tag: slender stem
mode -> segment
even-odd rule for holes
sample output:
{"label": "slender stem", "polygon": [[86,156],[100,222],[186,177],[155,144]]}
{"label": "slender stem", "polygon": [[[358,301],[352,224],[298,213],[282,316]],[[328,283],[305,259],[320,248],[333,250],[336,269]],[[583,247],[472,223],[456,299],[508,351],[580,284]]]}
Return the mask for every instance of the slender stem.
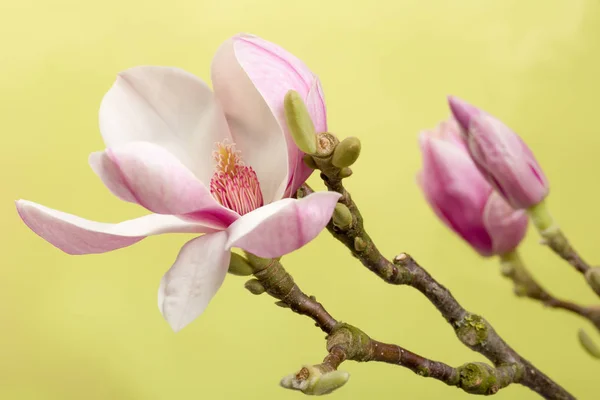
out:
{"label": "slender stem", "polygon": [[254,275],[264,286],[268,294],[282,301],[291,307],[292,311],[302,315],[308,316],[314,320],[317,326],[327,333],[331,333],[337,322],[324,308],[316,299],[308,296],[300,290],[293,280],[292,276],[282,267],[278,260],[274,259],[265,259],[246,253],[248,260],[254,268]]}
{"label": "slender stem", "polygon": [[[248,260],[253,269],[253,275],[264,287],[268,294],[284,303],[294,312],[310,317],[324,332],[328,333],[327,340],[328,354],[321,364],[315,366],[323,373],[334,371],[346,360],[362,362],[382,362],[407,368],[421,376],[433,378],[472,394],[487,395],[494,394],[510,384],[519,382],[525,374],[522,365],[513,362],[493,367],[484,363],[469,363],[455,368],[441,362],[428,359],[398,345],[385,343],[372,339],[361,330],[351,325],[336,321],[315,298],[304,293],[277,259],[263,259],[247,253]],[[296,374],[295,380],[310,379],[310,368],[304,367]]]}
{"label": "slender stem", "polygon": [[555,227],[555,223],[554,219],[550,213],[546,204],[545,200],[543,200],[535,205],[531,207],[528,211],[530,215],[532,222],[538,231],[543,232]]}
{"label": "slender stem", "polygon": [[580,273],[585,274],[590,268],[589,264],[585,262],[571,245],[565,235],[559,228],[554,219],[550,213],[545,201],[543,200],[527,210],[534,225],[543,239],[543,243],[549,247],[558,255],[570,264]]}
{"label": "slender stem", "polygon": [[[357,206],[343,185],[340,170],[332,165],[330,159],[314,157],[317,167],[322,171],[321,177],[329,190],[338,192],[342,195],[339,202],[347,207],[352,216],[352,223],[343,229],[330,222],[327,227],[330,233],[347,247],[362,264],[389,284],[412,286],[424,294],[450,324],[463,344],[488,358],[497,367],[516,364],[523,368],[523,375],[518,383],[522,384],[547,399],[575,399],[572,395],[522,357],[503,340],[486,320],[465,310],[445,287],[440,284],[410,256],[404,253],[397,256],[393,263],[381,254],[364,228],[363,219]],[[304,197],[313,191],[307,184],[299,189],[298,197]]]}
{"label": "slender stem", "polygon": [[323,361],[321,365],[325,371],[330,370],[337,370],[338,368],[347,358],[346,353],[341,346],[335,346],[330,349],[328,354]]}
{"label": "slender stem", "polygon": [[582,306],[575,303],[557,298],[544,289],[535,279],[527,269],[517,250],[500,256],[502,267],[502,274],[513,281],[515,292],[517,295],[540,301],[546,306],[553,308],[567,310],[583,317],[589,320],[600,332],[600,307],[588,306]]}

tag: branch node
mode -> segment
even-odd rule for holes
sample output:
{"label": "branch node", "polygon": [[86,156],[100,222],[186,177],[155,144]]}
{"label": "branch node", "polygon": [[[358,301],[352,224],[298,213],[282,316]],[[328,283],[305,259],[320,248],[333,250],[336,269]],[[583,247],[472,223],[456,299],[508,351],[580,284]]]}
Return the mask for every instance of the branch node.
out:
{"label": "branch node", "polygon": [[370,358],[370,348],[371,340],[369,336],[361,330],[351,325],[339,322],[327,337],[327,351],[331,353],[334,348],[339,348],[345,353],[346,359],[357,361],[368,361]]}
{"label": "branch node", "polygon": [[484,363],[475,362],[477,363],[469,363],[459,367],[460,380],[458,384],[460,388],[471,394],[488,395],[496,394],[499,390],[514,382],[518,382],[522,376],[522,368],[517,364],[504,365],[496,368]]}
{"label": "branch node", "polygon": [[488,326],[486,321],[480,316],[473,314],[466,314],[462,320],[456,323],[456,333],[458,337],[462,342],[471,347],[484,344],[488,336]]}

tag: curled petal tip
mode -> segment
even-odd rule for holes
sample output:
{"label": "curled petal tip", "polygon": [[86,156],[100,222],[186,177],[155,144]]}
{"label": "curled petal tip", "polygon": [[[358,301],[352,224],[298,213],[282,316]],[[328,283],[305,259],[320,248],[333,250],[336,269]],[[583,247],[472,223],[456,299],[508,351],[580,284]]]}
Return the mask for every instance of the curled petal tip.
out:
{"label": "curled petal tip", "polygon": [[465,101],[454,96],[448,96],[448,101],[450,109],[454,117],[461,127],[464,130],[468,132],[472,120],[480,114],[480,110]]}

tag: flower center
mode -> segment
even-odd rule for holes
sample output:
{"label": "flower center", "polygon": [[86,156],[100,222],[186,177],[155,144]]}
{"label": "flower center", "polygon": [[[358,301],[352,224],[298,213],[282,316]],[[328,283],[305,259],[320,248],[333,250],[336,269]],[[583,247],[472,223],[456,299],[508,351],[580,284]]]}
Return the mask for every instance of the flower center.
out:
{"label": "flower center", "polygon": [[263,198],[258,179],[254,170],[250,166],[245,166],[242,160],[240,151],[235,149],[235,144],[231,143],[227,140],[216,144],[217,149],[213,151],[213,157],[217,164],[210,183],[210,191],[214,198],[222,205],[242,215],[260,207],[263,205]]}

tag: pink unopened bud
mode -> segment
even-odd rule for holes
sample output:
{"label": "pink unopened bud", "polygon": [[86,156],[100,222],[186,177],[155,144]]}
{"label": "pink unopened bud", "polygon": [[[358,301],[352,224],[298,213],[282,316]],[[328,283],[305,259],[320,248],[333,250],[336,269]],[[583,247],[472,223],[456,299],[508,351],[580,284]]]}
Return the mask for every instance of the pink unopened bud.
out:
{"label": "pink unopened bud", "polygon": [[549,184],[540,166],[528,146],[522,141],[520,137],[498,119],[455,97],[448,98],[451,111],[461,127],[471,156],[485,177],[500,194],[516,209],[523,209],[531,207],[541,202],[547,195],[549,191]]}
{"label": "pink unopened bud", "polygon": [[490,185],[484,178],[471,158],[460,136],[458,124],[452,119],[440,124],[435,130],[422,132],[419,138],[420,146],[423,156],[423,168],[417,177],[426,199],[438,217],[450,228],[464,239],[479,253],[484,256],[505,254],[515,249],[524,237],[527,227],[528,219],[525,211],[513,209]]}

